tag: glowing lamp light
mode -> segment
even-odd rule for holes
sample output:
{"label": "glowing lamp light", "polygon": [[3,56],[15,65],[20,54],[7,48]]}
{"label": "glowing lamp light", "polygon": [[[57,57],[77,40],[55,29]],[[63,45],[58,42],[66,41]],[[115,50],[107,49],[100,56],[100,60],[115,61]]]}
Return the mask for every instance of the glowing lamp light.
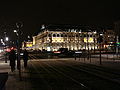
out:
{"label": "glowing lamp light", "polygon": [[96,32],[95,30],[94,34],[98,33]]}
{"label": "glowing lamp light", "polygon": [[3,39],[1,39],[1,42],[3,42]]}
{"label": "glowing lamp light", "polygon": [[17,30],[14,30],[14,32],[17,32]]}
{"label": "glowing lamp light", "polygon": [[101,32],[100,36],[104,35],[102,34]]}
{"label": "glowing lamp light", "polygon": [[7,37],[4,39],[7,41],[10,39]]}
{"label": "glowing lamp light", "polygon": [[51,51],[51,48],[49,47],[47,47],[47,51]]}

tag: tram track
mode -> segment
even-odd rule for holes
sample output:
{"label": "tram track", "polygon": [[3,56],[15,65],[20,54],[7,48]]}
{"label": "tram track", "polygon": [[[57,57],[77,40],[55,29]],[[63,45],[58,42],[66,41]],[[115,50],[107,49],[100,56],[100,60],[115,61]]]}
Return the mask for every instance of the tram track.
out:
{"label": "tram track", "polygon": [[87,88],[87,86],[86,86],[82,83],[81,82],[76,80],[70,76],[68,75],[67,75],[61,71],[56,69],[56,68],[51,65],[50,65],[46,63],[47,66],[51,68],[55,71],[67,78],[71,80],[77,84],[83,86],[81,87]]}
{"label": "tram track", "polygon": [[[80,63],[81,62],[77,62],[73,61],[74,62],[69,61],[57,60],[52,61],[52,63],[51,65],[49,60],[48,63],[46,60],[43,64],[43,61],[37,60],[37,62],[41,63],[43,66],[43,67],[45,70],[44,66],[48,67],[46,69],[47,71],[48,69],[48,73],[50,71],[55,72],[65,77],[70,79],[77,84],[81,82],[84,82],[84,84],[82,83],[78,85],[82,85],[81,86],[83,85],[88,88],[88,87],[90,87],[89,88],[90,90],[97,90],[98,89],[93,89],[93,88],[91,89],[90,85],[89,85],[85,83],[89,81],[86,81],[82,80],[82,81],[78,78],[76,78],[80,76],[78,75],[79,76],[74,76],[74,74],[71,74],[70,76],[70,72],[67,71],[71,71],[71,73],[75,73],[78,74],[80,73],[76,73],[76,72],[80,72],[81,75],[83,73],[89,74],[88,75],[88,77],[91,76],[94,78],[96,78],[96,77],[103,80],[103,82],[113,83],[115,84],[112,84],[116,86],[117,83],[117,88],[118,87],[120,88],[118,85],[119,84],[120,84],[119,82],[115,80],[116,79],[111,77],[113,76],[114,76],[115,73],[110,71],[108,74],[108,75],[110,74],[114,74],[109,76],[112,78],[109,78],[107,75],[107,77],[103,75],[99,75],[102,73],[100,72],[104,72],[104,70],[100,68],[97,68],[93,66],[91,71],[90,68],[90,67],[86,65],[86,64],[82,66]],[[115,77],[118,78],[119,74],[118,72],[118,76]],[[101,90],[99,88],[98,90]],[[33,57],[35,58],[34,55]],[[109,89],[112,90],[114,89]],[[118,90],[120,89],[115,89]],[[59,66],[60,64],[60,68]],[[63,66],[65,67],[62,67]],[[106,73],[106,70],[105,71]]]}
{"label": "tram track", "polygon": [[[30,64],[31,66],[28,66],[31,67],[31,68],[29,68],[29,70],[32,75],[31,77],[34,77],[33,80],[31,80],[32,82],[36,82],[36,81],[40,83],[41,82],[42,84],[39,85],[39,87],[36,87],[36,88],[44,88],[45,90],[53,90],[51,88],[52,88],[49,84],[42,76],[39,75],[41,74],[40,70],[38,69],[38,66],[36,66],[35,64],[30,62]],[[31,70],[31,68],[34,70]],[[38,79],[39,81],[37,81]],[[32,81],[35,80],[35,81]],[[34,72],[33,71],[34,71]],[[33,83],[34,84],[34,83]],[[36,83],[35,83],[36,84]],[[33,85],[34,86],[34,85]],[[41,87],[42,86],[42,87]]]}
{"label": "tram track", "polygon": [[[86,64],[83,64],[83,62],[80,66],[78,63],[75,63],[74,62],[70,63],[70,60],[68,63],[67,61],[63,61],[65,62],[61,64],[65,64],[67,62],[67,64],[66,65],[76,70],[80,70],[81,72],[81,70],[90,74],[92,74],[99,77],[107,80],[115,83],[120,84],[120,80],[116,80],[119,79],[120,79],[120,73],[119,73],[112,71],[109,70],[108,72],[108,69],[102,68],[94,65],[94,66]],[[73,63],[75,64],[72,66]],[[62,62],[61,60],[60,62]]]}
{"label": "tram track", "polygon": [[[115,81],[109,80],[108,78],[106,78],[100,75],[95,75],[95,73],[94,74],[92,72],[89,72],[88,71],[86,72],[86,71],[83,71],[84,69],[82,69],[82,71],[81,70],[77,70],[77,71],[80,71],[81,73],[78,73],[78,74],[82,74],[83,72],[85,72],[86,74],[88,74],[88,77],[97,78],[97,79],[95,79],[95,81],[96,83],[94,83],[96,85],[97,82],[99,82],[100,81],[101,83],[98,84],[105,83],[105,85],[108,85],[106,87],[111,87],[111,88],[114,88],[113,86],[118,87],[117,90],[119,90],[120,88],[119,86],[118,83],[114,82]],[[68,66],[67,67],[61,69],[61,67],[59,69],[55,67],[59,65],[54,66],[55,64],[53,65],[53,64],[51,64],[48,62],[47,63],[49,63],[48,65],[52,65],[50,67],[51,67],[57,70],[57,71],[61,71],[62,73],[66,73],[66,71],[72,69],[72,71],[75,71],[76,72],[76,70],[70,67],[69,67],[70,69],[68,69]],[[75,78],[75,77],[71,76],[73,78],[76,80],[80,78]],[[54,62],[54,63],[56,63],[56,62],[58,63],[57,61],[52,61],[52,63]],[[95,89],[95,90],[102,90],[97,88],[97,89]],[[91,90],[94,90],[93,86]],[[87,85],[88,87],[93,85],[89,85],[89,86]],[[114,90],[114,89],[109,89],[109,90]],[[85,81],[85,82],[88,82],[88,81]],[[67,76],[68,74],[66,74]],[[70,72],[73,73],[73,72]],[[104,85],[101,85],[104,86]],[[64,65],[64,66],[66,66]],[[98,85],[98,86],[100,86]],[[67,68],[67,69],[66,69]],[[70,73],[69,73],[70,74]],[[69,75],[70,76],[70,75]],[[78,76],[77,76],[78,77]],[[85,78],[84,78],[85,79]],[[83,82],[84,82],[84,81]],[[117,85],[116,85],[117,84]],[[110,86],[109,86],[110,85]],[[108,88],[107,88],[108,89]],[[119,88],[119,89],[118,89]],[[103,89],[102,89],[103,90]]]}
{"label": "tram track", "polygon": [[[70,77],[59,71],[61,71],[55,70],[55,68],[53,69],[53,68],[50,68],[50,66],[47,65],[47,64],[43,64],[44,63],[40,64],[41,62],[40,61],[32,62],[31,64],[35,64],[35,65],[38,64],[38,62],[39,62],[39,67],[41,67],[41,69],[44,69],[46,73],[48,73],[50,78],[52,78],[53,79],[52,81],[54,80],[54,81],[57,81],[57,82],[54,82],[56,84],[56,83],[59,83],[59,85],[57,85],[57,86],[61,85],[62,86],[63,85],[64,87],[63,88],[65,88],[65,87],[68,89],[68,88],[70,88],[71,85],[72,85],[76,83],[77,85],[73,85],[76,86],[76,87],[72,87],[72,88],[77,88],[77,89],[74,90],[79,90],[77,87],[80,87],[81,89],[80,90],[91,90],[87,88],[85,85],[82,84],[83,84],[73,79],[72,77]],[[63,79],[64,78],[64,81],[65,81],[64,84],[65,84],[70,87],[67,87],[62,84],[63,82],[62,81],[58,81],[59,80],[59,78],[62,78]],[[38,73],[40,73],[40,68],[37,68],[37,69],[34,67]],[[49,85],[49,80],[46,79],[45,81],[47,81]],[[70,84],[70,86],[69,86],[69,83],[72,82],[73,84]],[[53,88],[56,88],[56,87],[52,86]],[[57,90],[61,90],[61,89],[57,89]],[[54,80],[55,78],[56,80]],[[70,90],[72,90],[71,88]],[[61,87],[58,87],[61,88]],[[51,85],[50,86],[51,87]],[[34,65],[33,66],[34,66]],[[58,72],[59,72],[59,73]],[[56,78],[55,77],[56,77]],[[58,80],[57,79],[58,79]],[[69,82],[68,82],[69,81]],[[61,83],[60,82],[61,82]],[[65,83],[66,82],[66,83]]]}
{"label": "tram track", "polygon": [[[82,83],[67,75],[60,71],[59,71],[51,66],[47,64],[47,66],[51,67],[51,68],[60,74],[67,78],[71,80],[77,84],[87,89],[89,88]],[[49,71],[43,67],[41,68],[45,69],[48,73]],[[32,56],[32,58],[35,58],[35,56]]]}
{"label": "tram track", "polygon": [[[113,86],[114,85],[117,86],[119,89],[116,90],[119,90],[120,88],[119,85],[120,85],[120,77],[119,74],[117,73],[117,78],[113,77],[104,76],[104,74],[100,75],[100,73],[98,74],[97,72],[93,72],[93,70],[91,71],[90,69],[87,68],[87,71],[85,67],[86,65],[84,67],[81,67],[82,65],[79,66],[79,68],[76,68],[75,65],[73,66],[71,64],[69,65],[69,63],[66,64],[66,65],[72,69],[76,70],[81,72],[82,71],[82,72],[88,73],[89,75],[92,75],[99,78],[102,79],[105,81],[109,83],[112,83],[112,85],[111,86]],[[62,64],[64,64],[65,65],[65,62],[62,61],[60,61],[63,62]],[[112,74],[109,72],[109,74]],[[112,76],[114,76],[114,75],[112,75]],[[57,61],[58,64],[58,61]],[[77,62],[78,65],[78,62]],[[97,71],[100,72],[100,71]],[[89,68],[91,68],[89,67]],[[117,79],[119,79],[117,80]],[[96,71],[96,70],[95,70]],[[112,73],[113,74],[113,73]],[[111,76],[111,75],[110,75]],[[116,76],[116,75],[115,76]],[[111,90],[111,89],[110,89]],[[112,89],[113,90],[113,89]]]}

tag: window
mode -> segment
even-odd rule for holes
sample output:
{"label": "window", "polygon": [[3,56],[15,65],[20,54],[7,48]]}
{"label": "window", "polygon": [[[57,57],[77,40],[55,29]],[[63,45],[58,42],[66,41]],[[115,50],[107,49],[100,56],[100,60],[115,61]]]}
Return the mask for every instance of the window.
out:
{"label": "window", "polygon": [[65,36],[66,37],[67,37],[66,33]]}
{"label": "window", "polygon": [[51,37],[51,34],[47,35],[50,37]]}
{"label": "window", "polygon": [[57,34],[57,38],[58,37],[61,35]]}
{"label": "window", "polygon": [[89,36],[92,37],[92,35]]}
{"label": "window", "polygon": [[84,34],[84,37],[86,37],[88,36]]}
{"label": "window", "polygon": [[53,34],[53,37],[56,37],[56,34]]}
{"label": "window", "polygon": [[82,37],[82,35],[79,36]]}
{"label": "window", "polygon": [[76,37],[78,37],[78,34],[76,34]]}
{"label": "window", "polygon": [[61,37],[63,37],[63,34],[61,34]]}

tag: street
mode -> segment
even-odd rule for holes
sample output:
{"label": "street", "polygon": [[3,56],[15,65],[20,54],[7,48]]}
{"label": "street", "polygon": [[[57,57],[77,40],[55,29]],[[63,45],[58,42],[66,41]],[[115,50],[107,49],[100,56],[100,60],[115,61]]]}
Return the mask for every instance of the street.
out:
{"label": "street", "polygon": [[[81,90],[114,90],[118,90],[120,89],[119,84],[107,78],[106,78],[109,75],[105,73],[105,71],[100,72],[99,73],[100,69],[93,72],[93,70],[95,68],[99,68],[95,66],[95,67],[93,69],[91,65],[82,63],[78,61],[72,60],[66,60],[58,59],[60,60],[55,59],[51,60],[42,60],[42,62],[39,58],[39,60],[33,60],[29,61],[28,73],[30,74],[30,79],[33,90],[40,90],[38,89],[47,90]],[[107,68],[105,68],[103,69],[107,71]],[[101,76],[98,74],[101,73]],[[105,78],[105,74],[107,76]],[[89,68],[92,68],[92,71],[91,69]],[[109,70],[110,72],[110,69]],[[112,76],[113,78],[113,75]]]}
{"label": "street", "polygon": [[28,66],[26,70],[23,66],[23,61],[21,58],[21,69],[22,81],[19,81],[19,73],[17,69],[13,72],[14,73],[10,72],[9,61],[8,59],[8,63],[4,63],[3,59],[0,64],[1,68],[1,72],[8,72],[8,80],[6,86],[6,90],[16,90],[17,87],[18,89],[19,90],[61,90],[120,90],[120,79],[119,81],[120,75],[120,71],[119,67],[120,65],[119,60],[103,59],[102,57],[102,65],[99,64],[99,58],[91,58],[91,62],[85,58],[76,58],[76,60],[73,58],[55,58],[49,59],[51,58],[46,59],[42,59],[36,58],[32,55],[28,62]]}

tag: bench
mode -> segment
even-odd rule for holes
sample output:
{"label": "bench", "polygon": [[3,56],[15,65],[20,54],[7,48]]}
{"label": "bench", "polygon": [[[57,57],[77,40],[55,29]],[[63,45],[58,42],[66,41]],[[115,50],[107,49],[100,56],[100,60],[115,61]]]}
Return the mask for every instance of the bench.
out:
{"label": "bench", "polygon": [[8,78],[8,72],[3,72],[5,73],[0,73],[0,90],[5,90],[5,84]]}

